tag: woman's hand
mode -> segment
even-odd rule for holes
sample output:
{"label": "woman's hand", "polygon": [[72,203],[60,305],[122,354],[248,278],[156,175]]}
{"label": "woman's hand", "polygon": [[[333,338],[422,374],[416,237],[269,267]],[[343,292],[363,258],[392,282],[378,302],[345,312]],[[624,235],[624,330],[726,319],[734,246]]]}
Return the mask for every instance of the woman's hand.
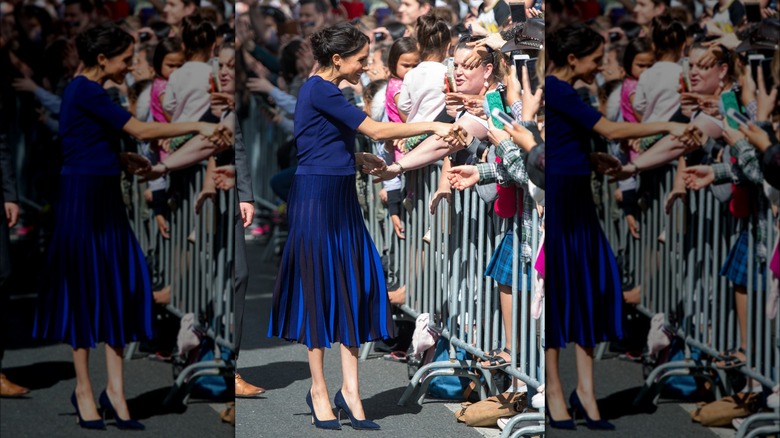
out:
{"label": "woman's hand", "polygon": [[688,188],[694,190],[700,190],[710,185],[715,180],[714,170],[712,166],[708,165],[698,165],[689,167],[684,170],[683,180]]}
{"label": "woman's hand", "polygon": [[523,88],[522,99],[522,106],[521,119],[524,121],[530,121],[534,119],[541,106],[543,90],[540,88],[536,90],[531,89],[529,74],[527,66],[523,65],[522,68],[522,84]]}
{"label": "woman's hand", "polygon": [[446,189],[440,187],[432,196],[429,203],[429,210],[431,215],[435,214],[437,208],[439,204],[442,199],[446,200],[447,202],[451,204],[451,197],[452,193],[448,186]]}
{"label": "woman's hand", "polygon": [[158,226],[159,231],[161,236],[166,240],[170,238],[170,230],[167,221],[163,215],[159,214],[155,216],[155,220]]}
{"label": "woman's hand", "polygon": [[596,172],[603,174],[612,175],[616,174],[623,166],[617,158],[609,154],[601,152],[594,152],[589,155],[589,159],[594,167]]}
{"label": "woman's hand", "polygon": [[463,127],[459,125],[445,123],[435,122],[434,134],[449,144],[451,148],[456,149],[464,147],[466,143],[467,134]]}
{"label": "woman's hand", "polygon": [[488,131],[487,136],[489,140],[492,144],[496,146],[502,141],[511,138],[510,134],[506,131],[502,129],[499,129],[494,126],[492,122],[489,122],[490,127]]}
{"label": "woman's hand", "polygon": [[226,109],[234,111],[235,109],[235,101],[234,94],[228,93],[215,92],[210,95],[210,102],[213,109],[215,107],[220,110],[220,115]]}
{"label": "woman's hand", "polygon": [[766,131],[754,124],[749,122],[747,127],[740,125],[740,132],[746,136],[751,144],[762,152],[769,148],[772,144],[769,136]]}
{"label": "woman's hand", "polygon": [[778,94],[777,86],[768,91],[766,89],[763,68],[758,68],[758,91],[756,95],[757,107],[757,119],[760,121],[766,121],[770,119],[770,116],[775,106]]}
{"label": "woman's hand", "polygon": [[397,235],[399,239],[404,240],[405,238],[404,229],[403,224],[398,215],[391,215],[391,222],[392,222],[395,234]]}
{"label": "woman's hand", "polygon": [[384,171],[387,167],[385,160],[375,155],[368,153],[361,153],[360,155],[356,154],[356,158],[357,164],[361,166],[363,172],[368,174],[375,175]]}
{"label": "woman's hand", "polygon": [[723,133],[723,137],[730,146],[735,146],[736,142],[747,137],[741,132],[730,128],[724,128]]}
{"label": "woman's hand", "polygon": [[675,203],[679,200],[685,203],[687,199],[687,192],[684,187],[680,188],[675,187],[672,191],[668,193],[665,199],[665,210],[666,214],[670,214]]}
{"label": "woman's hand", "polygon": [[667,122],[667,130],[670,135],[680,138],[685,135],[689,125],[675,122]]}
{"label": "woman's hand", "polygon": [[204,188],[198,195],[195,201],[194,209],[196,214],[199,215],[206,200],[210,199],[213,203],[216,196],[216,191],[211,188],[204,187]]}
{"label": "woman's hand", "polygon": [[512,123],[512,125],[504,124],[504,130],[510,134],[514,143],[521,147],[528,153],[537,143],[531,131],[516,123]]}
{"label": "woman's hand", "polygon": [[478,67],[482,62],[488,55],[488,49],[483,45],[476,45],[469,54],[462,62],[463,67],[467,69],[472,69]]}
{"label": "woman's hand", "polygon": [[461,191],[473,186],[479,182],[479,174],[477,166],[471,165],[455,166],[451,168],[447,177],[452,187]]}
{"label": "woman's hand", "polygon": [[121,160],[125,165],[126,171],[135,175],[142,175],[151,170],[152,166],[150,161],[145,157],[136,153],[130,152],[126,152],[121,154]]}
{"label": "woman's hand", "polygon": [[231,165],[225,165],[214,168],[215,175],[213,176],[216,188],[226,191],[231,189],[236,186],[236,173],[235,166]]}
{"label": "woman's hand", "polygon": [[158,162],[158,163],[152,166],[145,172],[141,176],[140,182],[146,182],[155,180],[163,176],[167,171],[164,165]]}
{"label": "woman's hand", "polygon": [[263,93],[268,94],[273,90],[274,86],[269,80],[264,77],[258,78],[249,78],[246,83],[246,88],[252,92],[257,93]]}

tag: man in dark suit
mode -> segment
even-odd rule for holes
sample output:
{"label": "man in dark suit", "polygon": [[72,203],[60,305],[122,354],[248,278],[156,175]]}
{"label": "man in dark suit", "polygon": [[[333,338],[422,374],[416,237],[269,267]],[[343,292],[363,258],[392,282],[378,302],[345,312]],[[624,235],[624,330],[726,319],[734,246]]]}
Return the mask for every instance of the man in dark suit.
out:
{"label": "man in dark suit", "polygon": [[[0,223],[0,309],[7,309],[8,294],[4,286],[11,272],[10,251],[10,242],[9,229],[14,227],[18,219],[19,211],[15,179],[14,165],[7,141],[6,132],[0,132],[0,181],[2,185],[0,192],[0,203],[3,207],[3,211],[6,224]],[[0,397],[18,397],[28,393],[29,389],[19,386],[8,380],[4,374],[0,373]],[[5,329],[0,336],[0,362],[2,361],[5,343]],[[7,318],[2,318],[2,321],[7,321]]]}
{"label": "man in dark suit", "polygon": [[[234,264],[235,268],[234,317],[235,336],[234,344],[237,357],[241,346],[240,345],[243,321],[244,306],[248,280],[248,268],[246,256],[246,247],[244,237],[244,228],[248,227],[252,222],[254,214],[254,201],[251,183],[251,179],[242,132],[238,123],[236,123],[235,148],[235,166],[237,193],[237,199],[239,203],[240,217],[238,214],[235,221],[235,245]],[[236,372],[235,381],[235,397],[254,397],[264,393],[265,389],[250,384],[242,379],[240,375]]]}

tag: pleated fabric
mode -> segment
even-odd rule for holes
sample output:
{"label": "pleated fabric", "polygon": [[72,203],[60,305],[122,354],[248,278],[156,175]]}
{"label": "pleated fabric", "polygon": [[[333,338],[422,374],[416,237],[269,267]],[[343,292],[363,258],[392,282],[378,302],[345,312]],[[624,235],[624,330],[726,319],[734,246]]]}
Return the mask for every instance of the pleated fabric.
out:
{"label": "pleated fabric", "polygon": [[393,337],[393,329],[387,290],[380,257],[364,223],[356,195],[355,176],[297,174],[294,178],[288,200],[289,235],[283,253],[274,291],[268,335],[298,342],[310,348],[330,347],[331,343],[338,342],[350,347],[359,347],[361,343]]}
{"label": "pleated fabric", "polygon": [[77,348],[95,347],[97,343],[104,342],[114,347],[123,347],[129,342],[150,339],[152,335],[152,296],[150,280],[144,255],[130,226],[122,199],[119,176],[65,174],[61,176],[60,195],[56,208],[56,224],[47,256],[43,285],[39,293],[33,336],[38,338],[63,341]]}
{"label": "pleated fabric", "polygon": [[570,342],[574,342],[584,347],[594,347],[598,342],[619,340],[623,337],[622,322],[622,293],[619,273],[613,252],[599,224],[592,196],[589,175],[556,175],[547,179],[545,224],[546,228],[545,254],[546,348],[559,348]]}

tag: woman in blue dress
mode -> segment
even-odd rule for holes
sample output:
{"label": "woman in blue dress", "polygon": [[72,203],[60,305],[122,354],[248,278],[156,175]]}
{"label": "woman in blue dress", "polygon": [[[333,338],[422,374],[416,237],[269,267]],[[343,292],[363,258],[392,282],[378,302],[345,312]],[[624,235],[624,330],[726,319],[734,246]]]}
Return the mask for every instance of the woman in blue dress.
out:
{"label": "woman in blue dress", "polygon": [[227,141],[218,125],[198,122],[166,124],[140,122],[110,98],[102,85],[109,79],[120,84],[131,70],[134,51],[133,36],[113,25],[100,25],[77,36],[76,45],[84,69],[65,89],[61,107],[60,126],[63,165],[61,170],[59,194],[55,209],[56,222],[46,261],[44,286],[39,295],[33,335],[38,338],[63,341],[72,345],[77,385],[71,397],[81,428],[102,429],[106,427],[95,403],[88,365],[90,348],[101,342],[105,343],[108,383],[99,400],[102,410],[115,416],[117,427],[125,429],[144,429],[141,423],[131,420],[125,399],[123,377],[123,349],[126,343],[150,338],[152,293],[145,257],[129,224],[120,188],[120,170],[140,174],[150,169],[150,163],[140,155],[120,152],[120,135],[122,131],[138,139],[147,140],[197,133],[210,137],[219,144]]}
{"label": "woman in blue dress", "polygon": [[602,67],[604,40],[599,34],[583,25],[572,25],[560,29],[549,36],[546,46],[553,66],[546,80],[547,134],[547,168],[546,205],[546,333],[546,395],[550,427],[574,429],[576,425],[568,415],[558,368],[559,349],[571,341],[575,343],[578,378],[578,385],[569,398],[572,413],[583,413],[589,429],[614,429],[613,425],[601,418],[595,398],[593,376],[593,348],[597,342],[622,339],[622,295],[620,279],[613,252],[599,224],[590,188],[592,162],[599,172],[619,170],[619,161],[598,158],[590,153],[590,140],[594,133],[615,140],[642,137],[664,132],[681,137],[685,132],[685,125],[668,122],[658,122],[639,124],[611,122],[580,98],[572,85],[579,80],[591,84]]}
{"label": "woman in blue dress", "polygon": [[332,411],[323,371],[324,348],[340,341],[343,384],[335,396],[335,406],[348,415],[354,428],[379,429],[377,424],[365,418],[358,386],[358,349],[361,343],[393,336],[390,308],[380,257],[365,226],[357,198],[355,182],[356,166],[362,166],[365,172],[378,175],[386,169],[385,163],[374,155],[354,152],[356,130],[376,140],[410,137],[425,133],[435,134],[453,142],[461,132],[447,124],[432,122],[404,124],[376,122],[346,100],[338,86],[344,80],[356,85],[367,66],[369,39],[354,26],[343,23],[319,31],[310,38],[319,69],[300,89],[294,120],[299,163],[288,199],[289,236],[285,246],[275,286],[268,334],[307,345],[312,385],[305,399],[312,412],[312,422],[319,428],[338,429],[342,427]]}

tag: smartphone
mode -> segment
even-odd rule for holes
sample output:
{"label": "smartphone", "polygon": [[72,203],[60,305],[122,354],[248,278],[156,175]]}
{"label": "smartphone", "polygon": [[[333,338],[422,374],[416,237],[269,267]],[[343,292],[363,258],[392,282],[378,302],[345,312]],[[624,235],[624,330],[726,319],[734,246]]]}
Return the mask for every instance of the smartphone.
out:
{"label": "smartphone", "polygon": [[745,1],[744,5],[748,23],[757,23],[762,20],[761,13],[761,8],[759,2]]}
{"label": "smartphone", "polygon": [[525,60],[525,65],[528,71],[529,76],[529,80],[531,88],[530,92],[535,92],[539,86],[539,80],[537,72],[537,66],[538,58],[532,58]]}
{"label": "smartphone", "polygon": [[758,87],[758,69],[761,68],[761,64],[765,57],[763,54],[749,54],[748,57],[748,62],[750,70],[754,82]]}
{"label": "smartphone", "polygon": [[686,57],[682,59],[682,77],[681,75],[683,92],[691,92],[690,69],[690,63],[689,58]]}
{"label": "smartphone", "polygon": [[771,57],[770,59],[763,59],[761,62],[761,67],[763,71],[763,75],[764,79],[765,89],[768,93],[776,86],[772,70],[772,61]]}
{"label": "smartphone", "polygon": [[498,129],[503,129],[504,124],[498,117],[492,116],[494,108],[503,111],[504,109],[503,101],[499,92],[495,90],[493,90],[486,93],[484,103],[485,114],[491,115],[493,123]]}
{"label": "smartphone", "polygon": [[[719,105],[721,114],[728,114],[730,110],[734,110],[736,112],[740,112],[740,107],[737,98],[736,94],[732,91],[729,91],[721,93]],[[738,129],[739,125],[736,121],[731,118],[727,118],[725,119],[729,127],[733,129]]]}
{"label": "smartphone", "polygon": [[512,59],[516,69],[518,80],[522,87],[522,67],[526,60],[530,59],[530,56],[525,54],[521,54],[519,55],[513,55]]}
{"label": "smartphone", "polygon": [[446,76],[446,92],[457,92],[457,88],[455,80],[454,58],[449,57],[446,62],[447,69]]}
{"label": "smartphone", "polygon": [[525,4],[523,3],[511,3],[509,4],[512,22],[514,24],[526,21]]}
{"label": "smartphone", "polygon": [[725,115],[738,123],[738,125],[743,125],[746,127],[749,120],[748,117],[732,108],[730,108]]}
{"label": "smartphone", "polygon": [[512,125],[514,121],[508,114],[501,110],[497,108],[493,108],[491,112],[491,116],[500,120],[504,124],[508,124],[506,125],[512,126]]}

